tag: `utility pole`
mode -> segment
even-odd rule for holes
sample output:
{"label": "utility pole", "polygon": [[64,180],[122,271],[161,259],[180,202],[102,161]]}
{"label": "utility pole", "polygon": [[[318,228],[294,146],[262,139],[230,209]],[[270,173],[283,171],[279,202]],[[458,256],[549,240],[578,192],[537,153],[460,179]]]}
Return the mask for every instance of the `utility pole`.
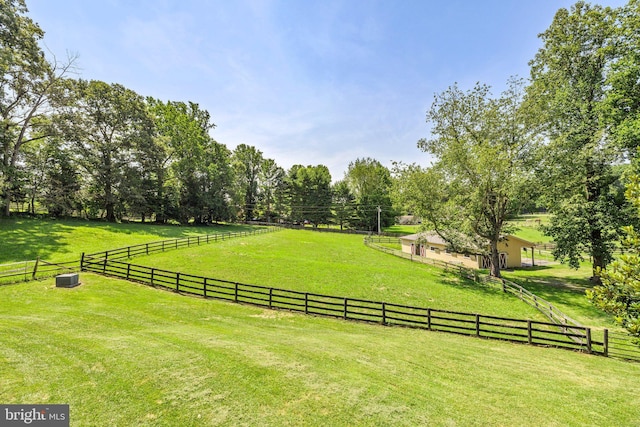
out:
{"label": "utility pole", "polygon": [[382,234],[381,233],[381,208],[379,205],[377,208],[378,231],[378,235]]}

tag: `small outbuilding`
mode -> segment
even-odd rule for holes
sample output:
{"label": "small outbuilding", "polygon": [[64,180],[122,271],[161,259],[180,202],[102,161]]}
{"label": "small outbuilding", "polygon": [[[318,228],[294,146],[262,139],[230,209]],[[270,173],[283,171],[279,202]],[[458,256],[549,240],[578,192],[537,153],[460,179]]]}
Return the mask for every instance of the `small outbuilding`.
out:
{"label": "small outbuilding", "polygon": [[[400,238],[403,252],[418,256],[440,260],[445,262],[459,264],[469,268],[487,268],[491,265],[489,258],[476,249],[469,249],[462,252],[455,252],[449,249],[448,243],[435,232],[425,232],[401,237]],[[507,235],[502,238],[498,244],[498,248],[500,259],[500,269],[522,267],[522,253],[524,249],[531,248],[533,254],[534,243],[525,240],[511,235]]]}

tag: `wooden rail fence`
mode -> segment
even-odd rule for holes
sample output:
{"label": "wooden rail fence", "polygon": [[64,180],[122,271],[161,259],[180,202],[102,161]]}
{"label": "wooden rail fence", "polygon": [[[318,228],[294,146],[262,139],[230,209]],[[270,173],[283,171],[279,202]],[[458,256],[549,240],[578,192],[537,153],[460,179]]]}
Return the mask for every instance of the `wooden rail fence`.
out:
{"label": "wooden rail fence", "polygon": [[48,262],[40,259],[32,260],[15,263],[5,264],[0,265],[0,284],[9,284],[19,282],[53,277],[60,274],[72,272],[77,272],[80,268],[80,262],[77,260],[68,262],[56,263]]}
{"label": "wooden rail fence", "polygon": [[426,329],[543,346],[550,346],[604,355],[606,347],[604,342],[594,340],[589,327],[575,327],[570,329],[560,329],[553,323],[458,312],[338,296],[326,295],[239,283],[133,264],[104,257],[83,256],[82,270],[133,281],[182,293],[268,308],[289,310],[309,314],[364,322]]}
{"label": "wooden rail fence", "polygon": [[87,257],[111,259],[121,259],[125,258],[129,259],[141,255],[148,255],[153,253],[184,248],[242,237],[250,236],[272,232],[282,229],[274,226],[275,227],[262,228],[249,231],[232,232],[224,233],[201,235],[152,242],[119,248],[86,255]]}

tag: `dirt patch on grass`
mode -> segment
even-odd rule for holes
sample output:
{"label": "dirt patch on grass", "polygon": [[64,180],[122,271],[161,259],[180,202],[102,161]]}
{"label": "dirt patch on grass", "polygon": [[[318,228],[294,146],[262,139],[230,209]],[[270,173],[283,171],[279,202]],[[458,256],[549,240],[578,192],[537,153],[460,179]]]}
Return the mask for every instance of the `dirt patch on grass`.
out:
{"label": "dirt patch on grass", "polygon": [[288,318],[293,317],[293,314],[289,312],[285,312],[276,310],[271,310],[265,309],[262,313],[254,315],[249,316],[252,317],[268,319],[275,319]]}

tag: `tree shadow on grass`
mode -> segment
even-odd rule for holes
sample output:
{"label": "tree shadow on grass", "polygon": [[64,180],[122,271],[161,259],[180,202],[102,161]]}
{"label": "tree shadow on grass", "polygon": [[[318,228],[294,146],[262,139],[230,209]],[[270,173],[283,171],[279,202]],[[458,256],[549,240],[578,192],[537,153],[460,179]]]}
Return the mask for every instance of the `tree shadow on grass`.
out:
{"label": "tree shadow on grass", "polygon": [[54,253],[61,251],[65,245],[62,241],[61,236],[64,232],[72,229],[64,224],[51,221],[43,220],[19,219],[4,219],[0,221],[0,263],[7,263],[28,260],[33,260],[39,257],[45,258],[50,256]]}
{"label": "tree shadow on grass", "polygon": [[511,275],[507,271],[505,275],[508,280],[520,285],[537,296],[546,300],[577,321],[587,323],[592,319],[605,323],[611,323],[613,319],[609,315],[594,307],[586,297],[586,291],[597,284],[587,278],[556,276],[549,274],[553,267],[543,266],[535,266],[520,270],[528,274],[520,276]]}
{"label": "tree shadow on grass", "polygon": [[[148,236],[148,242],[174,238],[179,238],[201,234],[210,234],[236,232],[251,229],[251,227],[239,225],[191,226],[169,226],[150,224],[115,224],[77,219],[66,219],[62,220],[50,219],[10,218],[0,220],[0,263],[9,263],[35,259],[39,257],[46,260],[69,261],[78,259],[83,249],[83,241],[69,242],[65,235],[71,233],[82,227],[89,228],[84,232],[84,236],[91,234],[91,230],[104,230],[110,233],[131,235],[140,234]],[[112,249],[128,245],[123,244],[104,249]]]}

